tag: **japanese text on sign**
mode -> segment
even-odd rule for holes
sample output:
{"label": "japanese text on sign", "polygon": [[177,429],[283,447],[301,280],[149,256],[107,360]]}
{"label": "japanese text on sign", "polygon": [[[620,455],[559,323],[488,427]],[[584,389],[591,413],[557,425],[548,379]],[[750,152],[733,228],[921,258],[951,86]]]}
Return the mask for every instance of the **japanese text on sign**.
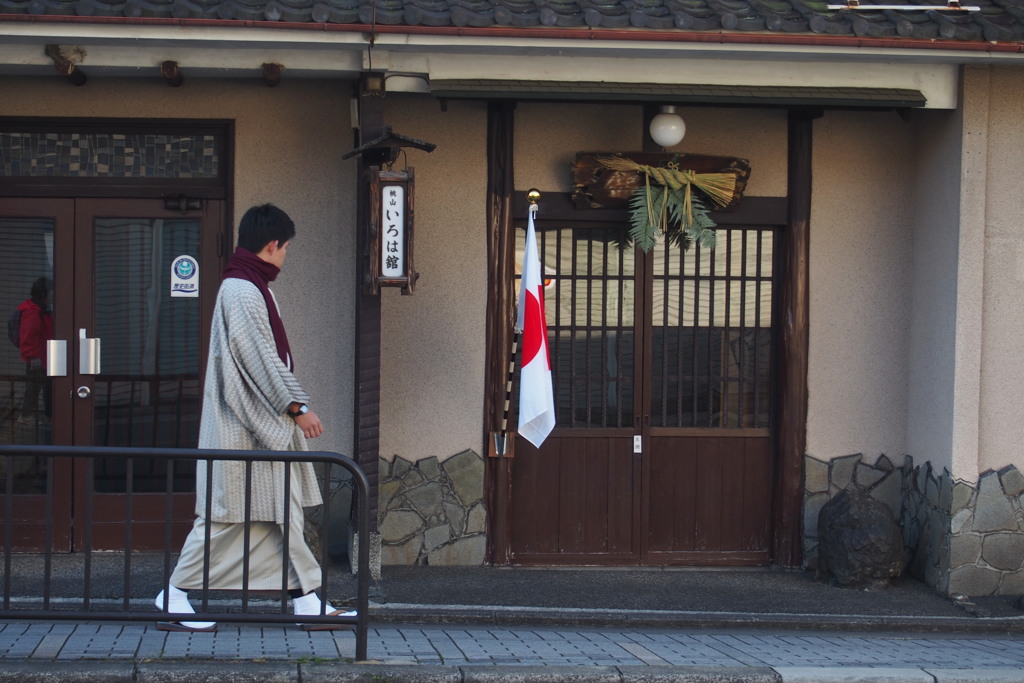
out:
{"label": "japanese text on sign", "polygon": [[382,186],[382,210],[381,271],[382,277],[401,277],[405,275],[405,187],[397,185]]}

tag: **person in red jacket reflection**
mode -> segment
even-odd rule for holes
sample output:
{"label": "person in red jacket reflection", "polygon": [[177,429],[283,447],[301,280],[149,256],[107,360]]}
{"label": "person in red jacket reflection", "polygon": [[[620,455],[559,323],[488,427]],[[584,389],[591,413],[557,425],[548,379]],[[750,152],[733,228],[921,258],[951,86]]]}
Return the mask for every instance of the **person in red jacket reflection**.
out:
{"label": "person in red jacket reflection", "polygon": [[43,393],[45,415],[50,416],[52,412],[52,402],[50,389],[45,372],[46,342],[53,337],[53,322],[50,302],[52,283],[48,277],[40,277],[33,283],[29,297],[17,307],[21,313],[19,327],[19,347],[21,358],[26,364],[26,387],[22,409],[22,414],[18,421],[24,424],[34,424],[37,411],[40,392]]}

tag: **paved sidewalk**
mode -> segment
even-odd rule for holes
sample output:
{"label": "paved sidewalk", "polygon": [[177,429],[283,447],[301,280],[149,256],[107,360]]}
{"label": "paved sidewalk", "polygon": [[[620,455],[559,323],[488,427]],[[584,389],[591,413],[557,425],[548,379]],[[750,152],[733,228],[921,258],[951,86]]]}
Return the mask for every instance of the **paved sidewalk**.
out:
{"label": "paved sidewalk", "polygon": [[1021,683],[1024,679],[1024,636],[1012,635],[877,633],[719,629],[616,628],[377,625],[368,631],[368,663],[353,663],[355,639],[352,631],[306,632],[293,627],[222,624],[216,634],[166,633],[144,623],[52,623],[10,621],[0,625],[0,681],[298,681],[302,682],[376,680],[411,681],[664,681],[818,683],[853,681],[880,683]]}

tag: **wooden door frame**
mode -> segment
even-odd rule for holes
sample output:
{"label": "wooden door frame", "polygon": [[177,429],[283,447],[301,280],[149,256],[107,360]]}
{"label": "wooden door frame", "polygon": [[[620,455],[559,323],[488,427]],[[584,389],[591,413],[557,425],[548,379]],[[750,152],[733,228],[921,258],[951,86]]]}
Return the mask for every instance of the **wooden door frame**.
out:
{"label": "wooden door frame", "polygon": [[[787,198],[746,198],[730,215],[732,223],[765,223],[764,210],[778,216],[773,221],[786,226],[781,235],[783,273],[777,313],[781,327],[776,359],[777,395],[772,427],[775,466],[772,485],[772,563],[793,568],[802,564],[803,459],[806,447],[807,382],[809,335],[809,227],[811,188],[812,123],[821,110],[793,109],[788,116],[788,183]],[[510,293],[515,223],[512,213],[527,206],[524,193],[513,190],[514,103],[492,102],[488,114],[488,262],[487,349],[484,433],[485,449],[494,431],[500,428],[511,348],[511,335],[509,325],[515,306]],[[511,549],[509,531],[511,469],[515,459],[486,457],[485,495],[489,528],[486,561],[498,565],[511,564]],[[542,194],[545,216],[557,219],[558,193]],[[627,220],[626,210],[590,210],[601,212],[599,221]],[[573,209],[576,220],[585,219],[581,213],[589,211]],[[741,212],[750,216],[746,221],[740,216]]]}

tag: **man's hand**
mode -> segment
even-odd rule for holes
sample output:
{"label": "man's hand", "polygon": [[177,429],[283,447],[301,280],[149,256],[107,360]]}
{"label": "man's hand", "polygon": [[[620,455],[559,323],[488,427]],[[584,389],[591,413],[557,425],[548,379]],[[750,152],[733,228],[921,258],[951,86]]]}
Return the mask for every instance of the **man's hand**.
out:
{"label": "man's hand", "polygon": [[295,423],[298,425],[307,439],[321,436],[324,432],[322,424],[316,413],[311,410],[294,418]]}

